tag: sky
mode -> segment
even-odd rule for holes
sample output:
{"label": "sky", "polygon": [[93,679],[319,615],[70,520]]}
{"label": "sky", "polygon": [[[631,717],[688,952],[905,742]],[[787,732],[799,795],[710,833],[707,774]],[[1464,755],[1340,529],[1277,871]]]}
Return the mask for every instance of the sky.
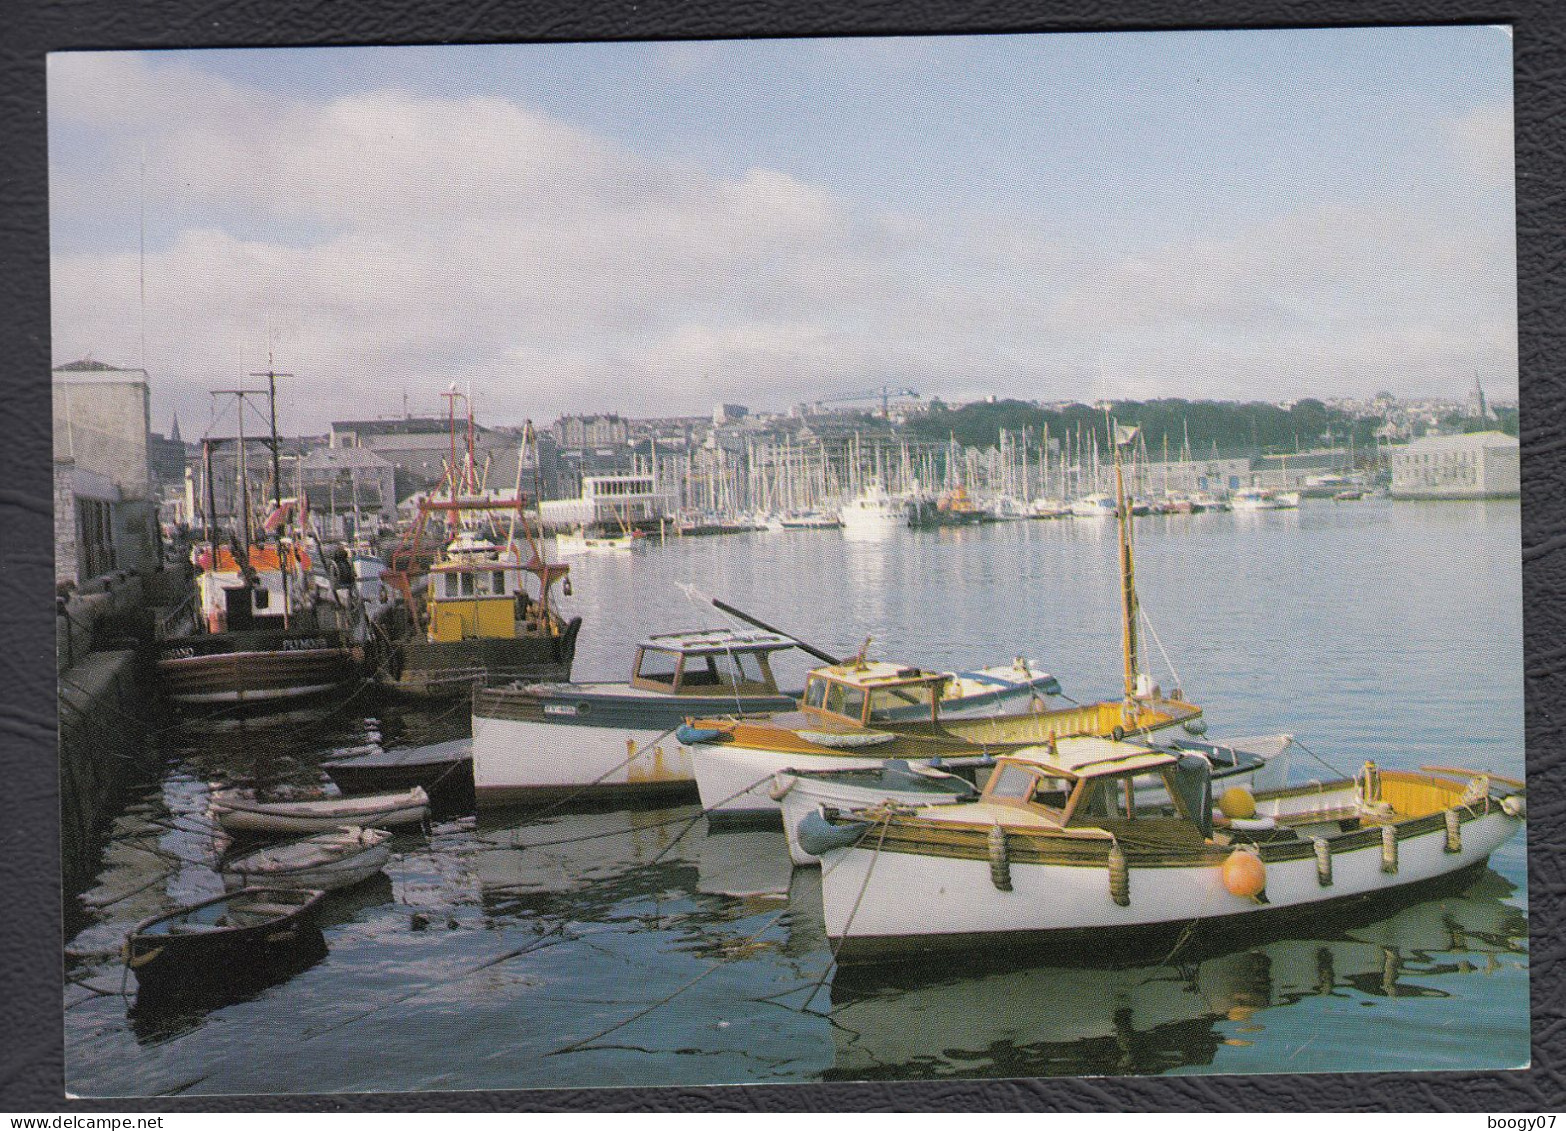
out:
{"label": "sky", "polygon": [[954,402],[990,395],[1028,399],[1461,396],[1478,375],[1492,399],[1515,399],[1517,359],[1511,36],[1501,27],[1449,27],[596,44],[54,53],[48,63],[53,358],[147,368],[157,431],[177,412],[187,439],[212,423],[212,391],[274,365],[285,432],[323,432],[330,421],[440,410],[445,389],[470,387],[481,422],[505,424],[578,412],[647,416],[708,414],[719,401],[768,410],[895,385]]}

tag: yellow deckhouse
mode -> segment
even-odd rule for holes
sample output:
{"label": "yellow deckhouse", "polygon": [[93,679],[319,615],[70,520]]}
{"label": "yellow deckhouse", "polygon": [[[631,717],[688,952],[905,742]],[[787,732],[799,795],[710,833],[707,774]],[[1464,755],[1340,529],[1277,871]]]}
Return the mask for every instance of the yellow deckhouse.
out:
{"label": "yellow deckhouse", "polygon": [[450,543],[441,558],[430,568],[427,590],[427,639],[433,643],[446,643],[476,638],[507,639],[528,634],[530,602],[523,587],[521,559],[515,544],[501,547],[466,530]]}

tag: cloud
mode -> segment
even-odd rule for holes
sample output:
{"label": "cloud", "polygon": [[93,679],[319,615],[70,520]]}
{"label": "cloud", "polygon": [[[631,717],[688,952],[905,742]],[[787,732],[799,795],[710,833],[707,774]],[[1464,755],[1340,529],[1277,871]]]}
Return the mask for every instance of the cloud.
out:
{"label": "cloud", "polygon": [[[267,359],[299,375],[297,428],[320,428],[329,419],[400,410],[405,387],[415,408],[431,408],[448,380],[474,381],[481,412],[506,421],[583,410],[699,414],[721,399],[776,407],[894,380],[930,394],[1081,395],[1099,373],[1204,395],[1265,395],[1265,388],[1359,391],[1394,368],[1425,388],[1515,367],[1511,245],[1470,225],[1399,210],[1316,208],[1214,239],[1193,239],[1118,255],[1064,240],[1039,216],[876,210],[763,164],[722,177],[692,162],[649,157],[524,104],[493,97],[449,98],[381,88],[328,99],[285,98],[236,86],[183,63],[116,54],[50,58],[50,122],[62,138],[51,171],[52,222],[64,233],[135,201],[142,145],[147,149],[146,350],[159,406],[188,405]],[[139,268],[135,247],[101,250],[76,237],[53,256],[54,354],[134,364],[140,353]],[[1489,137],[1480,121],[1453,137]]]}
{"label": "cloud", "polygon": [[1448,124],[1448,138],[1459,158],[1469,171],[1489,185],[1512,185],[1515,173],[1514,113],[1510,104],[1491,104],[1478,107]]}

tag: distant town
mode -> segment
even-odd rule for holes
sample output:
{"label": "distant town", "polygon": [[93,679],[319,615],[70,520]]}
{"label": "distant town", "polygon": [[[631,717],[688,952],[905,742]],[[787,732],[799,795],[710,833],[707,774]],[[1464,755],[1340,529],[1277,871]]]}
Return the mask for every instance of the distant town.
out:
{"label": "distant town", "polygon": [[1046,497],[1061,500],[1105,489],[1107,421],[1140,427],[1132,462],[1138,492],[1223,491],[1250,485],[1296,491],[1309,479],[1336,474],[1394,488],[1394,454],[1447,437],[1473,436],[1473,441],[1444,442],[1451,473],[1405,460],[1404,494],[1516,495],[1517,405],[1488,399],[1479,380],[1449,397],[1401,399],[1384,392],[1367,399],[1290,399],[1273,402],[984,400],[955,405],[891,384],[770,412],[725,402],[703,416],[634,418],[611,412],[566,415],[547,423],[486,419],[482,399],[439,394],[439,404],[333,423],[325,434],[280,438],[281,489],[271,486],[265,398],[246,397],[244,434],[248,460],[241,461],[237,412],[221,418],[222,435],[190,436],[175,415],[163,432],[152,430],[147,373],[87,359],[62,365],[53,371],[59,580],[98,575],[108,563],[136,558],[124,548],[129,527],[169,530],[198,525],[209,502],[218,520],[232,516],[241,462],[255,498],[303,493],[334,537],[367,525],[390,529],[445,475],[454,453],[453,424],[466,451],[470,436],[479,479],[490,493],[517,492],[534,501],[546,527],[653,523],[699,517],[715,521],[833,506],[872,480],[906,496],[960,489],[1002,507]]}

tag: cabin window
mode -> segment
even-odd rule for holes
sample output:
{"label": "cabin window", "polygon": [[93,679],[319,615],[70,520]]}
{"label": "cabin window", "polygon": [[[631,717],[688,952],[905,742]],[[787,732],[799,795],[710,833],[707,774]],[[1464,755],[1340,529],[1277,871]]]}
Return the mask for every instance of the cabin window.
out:
{"label": "cabin window", "polygon": [[673,686],[678,666],[678,657],[671,653],[648,650],[640,653],[636,674],[637,678],[650,680]]}
{"label": "cabin window", "polygon": [[1123,807],[1123,787],[1120,780],[1110,778],[1093,782],[1088,786],[1086,794],[1077,811],[1077,816],[1103,820],[1124,819],[1127,815]]}
{"label": "cabin window", "polygon": [[265,609],[269,607],[270,599],[270,591],[264,588],[260,588],[254,591],[254,607],[257,609]]}
{"label": "cabin window", "polygon": [[817,678],[812,678],[807,681],[804,700],[806,706],[823,708],[826,693],[827,681]]}
{"label": "cabin window", "polygon": [[1033,774],[1016,765],[1004,764],[992,775],[988,786],[989,793],[992,797],[1012,799],[1022,801],[1028,799],[1036,779]]}
{"label": "cabin window", "polygon": [[504,595],[506,591],[505,578],[505,571],[495,571],[492,576],[492,588],[491,592],[496,595]]}
{"label": "cabin window", "polygon": [[720,680],[727,685],[736,686],[743,683],[756,683],[762,681],[759,659],[753,654],[737,653],[724,655],[719,662]]}
{"label": "cabin window", "polygon": [[885,721],[901,719],[927,719],[931,717],[936,684],[911,684],[894,688],[873,689],[870,694],[870,721]]}
{"label": "cabin window", "polygon": [[683,686],[700,686],[709,687],[719,685],[721,681],[717,663],[713,656],[688,657],[685,671],[681,682]]}
{"label": "cabin window", "polygon": [[475,579],[474,574],[467,572],[460,573],[461,585],[461,596],[473,596],[475,592]]}
{"label": "cabin window", "polygon": [[846,687],[841,713],[846,716],[856,721],[862,721],[866,697],[864,689],[855,687]]}
{"label": "cabin window", "polygon": [[458,595],[458,584],[456,575],[452,573],[447,573],[444,578],[445,584],[445,596],[450,597],[454,597]]}

